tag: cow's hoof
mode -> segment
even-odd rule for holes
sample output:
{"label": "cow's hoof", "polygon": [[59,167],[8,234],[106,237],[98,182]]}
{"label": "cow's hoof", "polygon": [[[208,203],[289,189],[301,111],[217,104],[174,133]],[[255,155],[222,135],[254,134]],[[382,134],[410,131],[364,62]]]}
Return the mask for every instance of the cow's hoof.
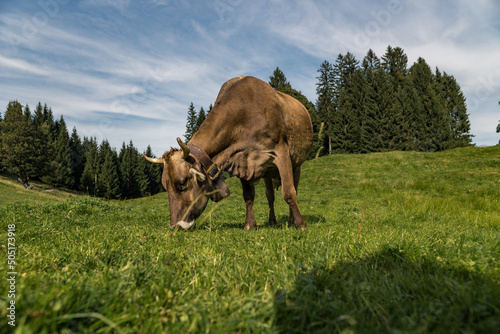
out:
{"label": "cow's hoof", "polygon": [[244,230],[250,230],[255,228],[256,227],[256,223],[255,222],[251,223],[246,222],[244,228]]}
{"label": "cow's hoof", "polygon": [[307,230],[307,225],[305,222],[299,225],[295,225],[296,229],[299,230]]}

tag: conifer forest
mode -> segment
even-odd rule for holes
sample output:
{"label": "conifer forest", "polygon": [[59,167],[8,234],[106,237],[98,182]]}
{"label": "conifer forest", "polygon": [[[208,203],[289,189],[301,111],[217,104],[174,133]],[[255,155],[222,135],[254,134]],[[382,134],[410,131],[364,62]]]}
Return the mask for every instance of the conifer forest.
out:
{"label": "conifer forest", "polygon": [[[362,60],[356,59],[353,53],[339,54],[334,61],[325,60],[319,67],[316,74],[316,101],[310,101],[301,92],[294,89],[278,66],[269,78],[269,84],[275,89],[293,96],[303,104],[310,113],[314,130],[314,146],[310,157],[339,153],[361,153],[396,151],[417,151],[432,152],[473,145],[465,96],[453,75],[434,69],[421,57],[410,66],[407,57],[402,48],[388,46],[384,55],[379,57],[370,49]],[[128,144],[124,142],[119,150],[110,146],[106,139],[99,144],[95,138],[79,137],[76,127],[69,131],[63,116],[56,119],[50,107],[39,102],[34,110],[13,99],[8,104],[5,112],[0,115],[0,170],[13,174],[23,183],[36,179],[56,187],[64,187],[90,195],[110,199],[144,197],[162,191],[161,180],[161,166],[148,163],[130,140]],[[188,108],[184,139],[188,141],[209,114],[213,106],[197,110],[192,102]],[[150,146],[143,154],[153,156]]]}

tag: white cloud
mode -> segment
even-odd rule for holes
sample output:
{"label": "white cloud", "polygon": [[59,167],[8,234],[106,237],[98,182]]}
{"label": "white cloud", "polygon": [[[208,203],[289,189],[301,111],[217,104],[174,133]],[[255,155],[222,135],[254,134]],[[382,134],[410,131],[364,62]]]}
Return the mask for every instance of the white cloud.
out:
{"label": "white cloud", "polygon": [[[84,3],[67,3],[43,25],[35,26],[36,30],[20,43],[13,41],[13,34],[23,37],[23,18],[31,21],[34,9],[16,8],[16,15],[0,14],[0,26],[8,33],[0,35],[0,47],[3,51],[0,60],[3,76],[0,80],[0,98],[6,102],[14,98],[34,106],[39,100],[78,123],[86,114],[96,118],[93,125],[83,122],[74,124],[82,131],[100,131],[100,118],[112,118],[114,112],[120,125],[109,134],[109,139],[115,142],[128,141],[130,132],[134,134],[134,142],[160,142],[175,146],[175,137],[183,134],[187,107],[191,101],[198,108],[213,103],[222,82],[242,74],[258,76],[265,81],[277,65],[282,68],[294,87],[301,90],[310,100],[315,101],[316,70],[324,59],[334,61],[338,53],[353,52],[360,61],[370,47],[381,57],[388,45],[404,47],[409,59],[409,65],[419,57],[423,57],[430,65],[455,76],[468,98],[473,130],[478,142],[489,141],[487,123],[496,123],[499,106],[491,102],[500,99],[500,77],[496,57],[500,52],[500,27],[497,21],[500,6],[493,0],[443,2],[399,0],[391,0],[346,2],[321,0],[307,2],[278,0],[253,2],[227,1],[224,13],[212,2],[196,4],[156,0],[139,4],[126,0],[101,2],[89,0]],[[159,119],[158,132],[130,128],[136,117]],[[105,116],[95,112],[108,112]]]}
{"label": "white cloud", "polygon": [[0,67],[4,67],[4,69],[9,69],[22,72],[22,74],[27,74],[25,73],[32,74],[46,76],[50,74],[50,73],[31,64],[23,60],[18,59],[14,59],[0,56]]}

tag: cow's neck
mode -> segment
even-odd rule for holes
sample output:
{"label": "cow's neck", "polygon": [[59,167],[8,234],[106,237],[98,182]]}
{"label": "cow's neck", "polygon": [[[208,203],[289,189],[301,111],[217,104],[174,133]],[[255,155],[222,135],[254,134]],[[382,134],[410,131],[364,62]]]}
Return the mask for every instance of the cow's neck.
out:
{"label": "cow's neck", "polygon": [[232,141],[227,139],[230,135],[228,129],[223,129],[220,131],[213,131],[209,124],[204,124],[199,130],[192,138],[189,142],[191,144],[202,148],[212,160],[214,162],[222,169],[226,166],[232,154],[230,146]]}

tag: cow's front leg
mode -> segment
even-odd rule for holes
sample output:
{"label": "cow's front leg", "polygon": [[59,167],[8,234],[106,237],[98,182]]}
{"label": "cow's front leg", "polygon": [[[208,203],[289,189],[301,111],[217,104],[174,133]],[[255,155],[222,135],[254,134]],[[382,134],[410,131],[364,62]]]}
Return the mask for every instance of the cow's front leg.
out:
{"label": "cow's front leg", "polygon": [[246,217],[244,229],[247,230],[252,229],[256,227],[256,223],[254,215],[253,206],[255,195],[255,187],[249,182],[245,180],[241,179],[242,186],[243,190],[243,197],[245,202],[246,208]]}

